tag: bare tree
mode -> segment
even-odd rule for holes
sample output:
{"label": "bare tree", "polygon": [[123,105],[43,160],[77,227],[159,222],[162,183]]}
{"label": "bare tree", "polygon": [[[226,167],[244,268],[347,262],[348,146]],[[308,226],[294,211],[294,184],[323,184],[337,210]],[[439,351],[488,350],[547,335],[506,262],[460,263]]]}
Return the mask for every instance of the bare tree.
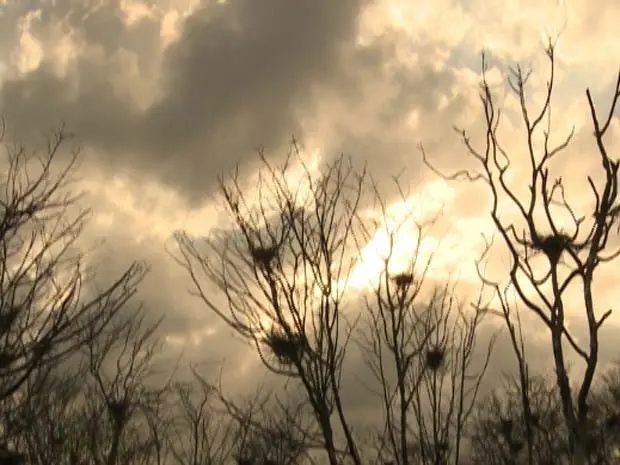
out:
{"label": "bare tree", "polygon": [[218,400],[218,396],[213,386],[196,373],[190,382],[176,383],[173,390],[174,394],[173,404],[175,413],[167,438],[172,458],[179,465],[214,465],[225,463],[231,456],[234,445],[234,420],[228,416],[218,412],[215,405]]}
{"label": "bare tree", "polygon": [[597,464],[606,465],[616,463],[620,457],[620,370],[617,365],[604,373],[594,391],[589,402],[589,445]]}
{"label": "bare tree", "polygon": [[159,409],[163,402],[161,396],[154,400],[143,397],[133,406],[138,406],[124,422],[121,428],[117,428],[105,419],[105,397],[89,380],[90,365],[82,360],[74,359],[70,367],[56,367],[45,372],[44,376],[31,377],[20,391],[21,402],[13,402],[12,412],[6,411],[1,424],[9,426],[3,438],[5,443],[13,446],[15,450],[22,451],[27,463],[45,465],[52,463],[63,465],[93,465],[110,459],[108,455],[117,450],[116,455],[121,463],[129,465],[164,464],[166,451],[162,444],[166,435],[165,415]]}
{"label": "bare tree", "polygon": [[233,420],[236,430],[234,445],[234,457],[238,465],[297,465],[303,463],[314,463],[313,451],[321,448],[321,436],[313,419],[312,410],[308,408],[308,401],[296,401],[288,392],[284,401],[272,392],[266,394],[260,387],[252,397],[246,397],[242,403],[232,401],[220,393],[219,397],[224,408],[223,412]]}
{"label": "bare tree", "polygon": [[27,385],[42,377],[54,366],[73,355],[104,330],[117,313],[134,295],[147,269],[140,263],[132,263],[124,273],[105,286],[97,286],[93,269],[88,267],[84,248],[80,248],[79,238],[91,212],[82,207],[80,194],[72,190],[73,177],[78,167],[79,151],[68,152],[68,158],[62,155],[67,137],[63,127],[48,139],[43,153],[30,152],[21,144],[4,142],[5,125],[2,119],[0,126],[0,162],[3,166],[3,175],[0,179],[0,402],[23,405],[31,391]]}
{"label": "bare tree", "polygon": [[[448,176],[434,168],[422,150],[427,165],[445,178],[454,180],[464,178],[485,183],[491,198],[490,217],[512,261],[507,276],[509,283],[506,289],[500,280],[480,274],[483,281],[494,289],[510,328],[519,323],[510,312],[509,294],[515,294],[519,302],[540,321],[549,332],[557,383],[566,425],[572,463],[582,465],[588,462],[587,451],[588,399],[598,364],[599,348],[599,330],[612,311],[600,313],[595,307],[593,292],[595,270],[603,263],[616,259],[620,251],[610,251],[607,243],[618,213],[618,161],[608,153],[604,139],[609,128],[620,93],[620,73],[607,113],[600,119],[589,90],[586,91],[595,145],[601,165],[602,181],[587,178],[592,194],[591,211],[581,215],[568,203],[563,179],[550,177],[551,164],[563,153],[572,139],[573,131],[556,145],[551,142],[552,115],[551,106],[555,74],[555,46],[551,43],[545,51],[551,67],[545,97],[540,110],[535,113],[528,108],[527,84],[531,71],[518,67],[512,70],[508,83],[520,102],[525,132],[529,173],[525,177],[529,187],[524,194],[508,180],[516,158],[500,140],[497,132],[501,116],[486,76],[487,65],[483,54],[483,76],[480,93],[486,127],[485,144],[482,149],[475,147],[465,130],[458,130],[469,154],[477,161],[481,169],[477,172],[460,171]],[[581,345],[566,325],[566,293],[569,288],[579,288],[581,303],[571,302],[571,308],[581,307],[587,326],[587,346]],[[582,378],[571,380],[567,371],[567,349],[583,361],[585,368]],[[527,373],[527,362],[522,351],[516,351],[521,373]],[[519,220],[506,217],[504,209],[509,205],[517,209]],[[570,225],[562,227],[560,219],[570,217]],[[571,382],[578,383],[577,393],[573,394]],[[531,440],[529,446],[529,462],[532,463]],[[546,266],[541,264],[537,257],[545,257]],[[542,140],[541,148],[537,147],[536,140]]]}
{"label": "bare tree", "polygon": [[461,462],[464,441],[466,437],[466,426],[478,396],[478,393],[486,373],[496,338],[494,334],[480,353],[477,349],[477,341],[478,331],[483,319],[484,313],[478,309],[467,309],[462,302],[458,301],[447,285],[431,298],[427,308],[428,316],[433,327],[428,344],[424,350],[422,362],[422,380],[419,388],[415,393],[412,409],[416,423],[410,427],[418,446],[419,462],[424,464],[443,465],[450,463],[457,465]]}
{"label": "bare tree", "polygon": [[[470,446],[470,458],[472,463],[483,463],[491,465],[513,465],[529,458],[526,439],[530,436],[532,443],[532,462],[541,465],[550,465],[564,461],[568,454],[565,423],[562,414],[561,402],[553,379],[541,376],[531,377],[529,381],[527,397],[530,403],[530,418],[526,422],[523,412],[521,379],[512,376],[506,378],[504,384],[497,387],[478,405],[471,420],[467,426],[467,436]],[[527,424],[532,431],[527,432]]]}
{"label": "bare tree", "polygon": [[[519,377],[507,377],[504,384],[495,388],[476,408],[473,416],[467,427],[470,450],[469,458],[472,463],[485,463],[491,465],[513,465],[527,459],[526,441],[527,437],[526,425],[530,424],[533,447],[533,463],[543,465],[551,465],[564,462],[570,458],[570,450],[567,441],[567,432],[562,410],[562,404],[555,380],[548,376],[538,375],[529,379],[528,394],[531,416],[527,422],[523,416],[521,386]],[[594,387],[589,402],[587,453],[596,465],[610,465],[617,462],[620,433],[620,404],[618,395],[620,384],[617,369],[613,369],[606,372]]]}
{"label": "bare tree", "polygon": [[[494,339],[489,343],[476,373],[472,364],[477,332],[483,313],[475,305],[470,313],[456,300],[454,286],[449,282],[439,285],[428,278],[428,271],[433,262],[434,252],[427,258],[422,255],[421,248],[432,227],[436,224],[437,216],[424,221],[414,221],[412,213],[400,218],[395,228],[389,226],[390,221],[384,221],[388,242],[381,275],[370,297],[366,297],[367,319],[358,341],[377,386],[370,389],[381,399],[385,424],[378,436],[379,456],[382,462],[403,465],[414,463],[440,465],[448,463],[459,464],[464,427],[473,407],[482,380],[488,364]],[[395,237],[405,224],[413,225],[416,244],[407,270],[398,272],[393,271]],[[375,191],[384,219],[389,220],[389,215],[376,188]],[[363,241],[367,241],[376,233],[372,231]],[[401,193],[405,201],[407,196]]]}
{"label": "bare tree", "polygon": [[164,465],[167,451],[164,444],[167,433],[166,416],[161,408],[164,404],[168,382],[165,378],[153,379],[157,374],[152,362],[157,346],[157,341],[152,341],[158,323],[145,328],[141,313],[133,312],[124,316],[118,315],[109,327],[89,342],[86,357],[73,356],[66,364],[36,371],[12,398],[6,400],[0,422],[4,427],[3,442],[22,452],[28,463],[44,465],[52,463],[71,465],[90,465],[116,463],[131,465]]}
{"label": "bare tree", "polygon": [[168,391],[170,375],[157,370],[154,360],[160,348],[157,332],[161,319],[153,324],[147,324],[142,309],[124,315],[120,315],[106,331],[97,338],[92,338],[87,348],[88,358],[88,372],[93,382],[90,385],[90,448],[95,464],[112,465],[119,463],[137,463],[151,457],[153,439],[148,417],[164,399]]}
{"label": "bare tree", "polygon": [[176,414],[172,397],[172,389],[169,389],[158,398],[156,402],[147,402],[142,407],[142,418],[144,423],[144,429],[148,431],[147,441],[144,442],[147,447],[142,455],[145,460],[145,464],[152,465],[169,465],[172,454],[169,438],[171,437]]}
{"label": "bare tree", "polygon": [[[324,447],[331,465],[340,464],[339,450],[343,449],[354,464],[360,465],[361,461],[351,428],[346,419],[341,396],[341,373],[352,325],[347,313],[344,284],[354,263],[354,233],[357,210],[363,190],[364,173],[356,174],[349,159],[341,157],[325,165],[317,178],[302,159],[295,143],[283,166],[273,166],[260,151],[261,168],[258,176],[256,197],[248,197],[237,172],[230,180],[219,180],[225,206],[234,224],[233,230],[204,240],[195,240],[186,234],[178,234],[177,239],[181,257],[177,259],[190,276],[195,294],[241,336],[255,345],[265,366],[275,373],[295,379],[303,388],[323,434]],[[344,448],[338,446],[335,425],[344,433]],[[290,181],[295,162],[302,175]]]}
{"label": "bare tree", "polygon": [[5,400],[2,421],[4,431],[3,442],[22,452],[27,463],[40,465],[54,463],[68,465],[86,463],[85,444],[82,432],[81,397],[84,385],[84,367],[79,365],[71,370],[60,370],[54,369],[38,370],[20,389],[17,395]]}
{"label": "bare tree", "polygon": [[[36,369],[55,363],[84,344],[84,336],[87,328],[93,328],[93,336],[105,327],[117,312],[136,292],[136,287],[144,275],[146,269],[135,262],[112,284],[95,292],[89,288],[90,276],[76,242],[90,212],[79,208],[80,195],[68,191],[72,175],[78,161],[78,152],[74,152],[67,163],[62,163],[57,157],[67,137],[62,129],[49,140],[45,155],[30,155],[23,146],[3,144],[5,151],[6,174],[0,184],[0,400],[16,392]],[[2,124],[0,143],[4,136],[4,124]]]}

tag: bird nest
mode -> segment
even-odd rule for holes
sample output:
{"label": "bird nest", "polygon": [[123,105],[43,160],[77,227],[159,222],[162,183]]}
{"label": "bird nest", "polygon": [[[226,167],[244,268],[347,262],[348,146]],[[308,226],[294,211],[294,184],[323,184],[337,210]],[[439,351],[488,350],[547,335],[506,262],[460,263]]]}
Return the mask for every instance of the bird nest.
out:
{"label": "bird nest", "polygon": [[13,306],[4,310],[0,314],[0,332],[8,332],[12,327],[20,312],[21,308],[17,306]]}
{"label": "bird nest", "polygon": [[111,418],[115,425],[121,425],[126,421],[129,410],[129,404],[128,399],[117,400],[111,399],[107,402],[108,411]]}
{"label": "bird nest", "polygon": [[499,427],[499,431],[502,436],[506,439],[510,439],[511,438],[513,433],[514,423],[512,419],[508,419],[504,418],[500,421]]}
{"label": "bird nest", "polygon": [[269,268],[277,256],[278,251],[278,247],[274,245],[275,246],[267,246],[265,247],[261,246],[253,247],[255,246],[250,247],[250,253],[254,261],[259,265],[265,268]]}
{"label": "bird nest", "polygon": [[558,262],[563,252],[569,248],[572,242],[571,238],[565,234],[560,233],[558,234],[545,235],[535,240],[532,245],[534,249],[540,251],[546,255],[550,262],[554,264]]}
{"label": "bird nest", "polygon": [[26,457],[23,454],[3,448],[0,448],[0,464],[11,465],[24,465]]}
{"label": "bird nest", "polygon": [[236,456],[234,457],[237,464],[238,465],[252,465],[254,464],[254,460],[251,458],[243,456]]}
{"label": "bird nest", "polygon": [[299,361],[303,354],[305,347],[305,340],[302,335],[296,334],[288,334],[283,331],[273,330],[265,337],[263,342],[267,345],[279,362],[285,365],[290,365]]}
{"label": "bird nest", "polygon": [[612,413],[607,417],[605,422],[605,426],[608,430],[612,430],[617,429],[620,427],[620,414],[616,413]]}
{"label": "bird nest", "polygon": [[509,447],[512,454],[517,454],[522,450],[523,446],[523,441],[519,440],[520,439],[516,439],[509,442]]}
{"label": "bird nest", "polygon": [[18,356],[11,350],[7,348],[3,350],[0,350],[0,369],[5,369],[11,366],[18,358]]}
{"label": "bird nest", "polygon": [[445,350],[441,347],[437,346],[433,346],[426,352],[426,356],[425,363],[428,368],[433,371],[438,371],[443,365],[445,361]]}
{"label": "bird nest", "polygon": [[395,284],[398,288],[405,288],[413,283],[414,278],[412,273],[404,272],[395,275],[391,277],[391,279]]}

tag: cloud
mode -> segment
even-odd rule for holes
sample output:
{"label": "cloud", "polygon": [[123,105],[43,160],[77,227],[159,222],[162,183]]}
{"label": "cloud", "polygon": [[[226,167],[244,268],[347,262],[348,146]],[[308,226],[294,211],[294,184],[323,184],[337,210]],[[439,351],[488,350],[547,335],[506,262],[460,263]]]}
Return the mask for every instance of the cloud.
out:
{"label": "cloud", "polygon": [[[419,142],[442,170],[474,167],[452,125],[467,129],[476,145],[484,141],[485,131],[478,94],[480,49],[487,48],[496,92],[505,114],[500,135],[515,157],[513,183],[524,188],[524,135],[517,101],[499,79],[519,60],[539,70],[529,83],[534,110],[545,88],[546,64],[540,48],[544,30],[554,33],[566,25],[559,42],[554,122],[558,137],[576,124],[575,141],[555,170],[571,184],[570,197],[588,208],[585,175],[598,170],[585,99],[585,86],[591,86],[596,102],[604,111],[618,63],[609,57],[620,56],[615,20],[619,13],[615,0],[565,2],[529,0],[511,6],[500,0],[441,0],[428,7],[397,0],[305,0],[145,1],[44,0],[27,2],[5,2],[0,15],[0,104],[14,134],[30,142],[63,118],[85,150],[83,183],[96,214],[82,241],[87,245],[106,237],[106,246],[90,260],[102,264],[102,280],[139,258],[153,264],[140,295],[152,316],[166,314],[164,326],[170,348],[183,349],[190,360],[227,358],[237,384],[261,372],[260,362],[243,343],[236,341],[207,309],[186,293],[188,279],[164,251],[172,233],[186,228],[193,237],[205,236],[226,219],[212,196],[217,175],[240,164],[247,175],[256,166],[255,147],[264,144],[269,159],[282,160],[293,132],[324,164],[340,153],[351,156],[357,167],[365,163],[390,203],[398,197],[389,177],[401,173],[403,188],[418,199],[438,178],[421,163]],[[490,197],[483,187],[454,183],[451,207],[446,209],[445,262],[469,268],[469,281],[486,222],[483,216]],[[601,277],[597,305],[613,305],[617,272],[609,267]],[[548,357],[547,342],[535,321],[529,321],[533,359],[540,362]],[[498,343],[497,368],[512,363],[504,338]],[[618,150],[618,118],[607,143]],[[612,325],[604,337],[606,348],[615,348]],[[501,274],[507,263],[500,256],[490,270]],[[351,404],[360,409],[366,400],[351,393]]]}
{"label": "cloud", "polygon": [[[161,37],[164,14],[154,14],[129,24],[120,2],[108,2],[93,11],[84,4],[66,1],[55,7],[43,3],[38,10],[8,12],[18,17],[35,16],[26,32],[40,42],[56,41],[63,37],[71,37],[75,56],[64,75],[56,70],[53,53],[46,54],[37,68],[24,74],[14,74],[5,80],[0,96],[5,111],[19,132],[36,131],[52,118],[64,118],[87,147],[97,149],[99,162],[105,167],[108,162],[159,180],[181,192],[193,201],[208,193],[218,171],[229,169],[242,160],[252,160],[255,146],[263,144],[273,150],[284,148],[292,133],[301,133],[300,118],[311,111],[318,89],[336,87],[347,63],[344,58],[356,35],[358,17],[364,2],[356,0],[314,2],[271,0],[257,7],[255,2],[238,0],[221,3],[203,1],[181,24],[178,38],[164,48]],[[26,60],[26,46],[21,46],[21,61]]]}

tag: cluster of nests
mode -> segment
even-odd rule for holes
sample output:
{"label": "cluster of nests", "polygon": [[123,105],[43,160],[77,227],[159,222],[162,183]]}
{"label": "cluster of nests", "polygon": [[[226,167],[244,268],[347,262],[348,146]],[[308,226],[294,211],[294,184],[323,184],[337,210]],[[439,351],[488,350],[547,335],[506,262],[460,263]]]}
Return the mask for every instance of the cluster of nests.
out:
{"label": "cluster of nests", "polygon": [[[573,239],[564,233],[545,235],[532,238],[531,247],[545,254],[552,263],[557,263],[562,253],[571,246]],[[265,267],[269,267],[277,256],[278,250],[278,245],[273,245],[269,246],[250,246],[250,253],[254,261],[261,266]],[[413,283],[413,274],[404,272],[396,275],[391,278],[398,288],[403,288],[407,287]]]}
{"label": "cluster of nests", "polygon": [[[263,338],[263,342],[269,347],[271,351],[278,361],[284,365],[293,365],[299,362],[307,351],[308,344],[306,339],[303,335],[295,334],[287,334],[285,331],[273,329],[270,333]],[[439,345],[433,345],[426,351],[424,362],[425,366],[430,370],[434,372],[439,371],[444,364],[446,356],[445,349]]]}
{"label": "cluster of nests", "polygon": [[[308,347],[308,342],[304,335],[293,333],[273,328],[270,333],[265,336],[262,341],[268,347],[279,362],[284,365],[293,365],[301,360]],[[424,364],[430,370],[435,372],[440,370],[444,364],[446,356],[445,348],[438,344],[435,344],[428,348],[425,354]],[[391,278],[399,288],[405,288],[412,284],[414,279],[412,273],[400,273]],[[273,259],[271,255],[268,258]]]}
{"label": "cluster of nests", "polygon": [[[425,366],[432,371],[439,371],[445,362],[445,349],[440,345],[433,345],[425,352]],[[414,277],[412,273],[408,272],[401,272],[391,277],[391,279],[399,290],[404,291],[414,284]]]}

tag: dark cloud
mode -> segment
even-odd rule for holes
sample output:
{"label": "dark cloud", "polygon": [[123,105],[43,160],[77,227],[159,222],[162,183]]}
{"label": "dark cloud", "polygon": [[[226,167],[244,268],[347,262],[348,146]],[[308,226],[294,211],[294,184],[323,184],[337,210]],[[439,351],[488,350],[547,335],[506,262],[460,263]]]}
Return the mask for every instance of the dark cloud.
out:
{"label": "dark cloud", "polygon": [[[309,4],[301,0],[270,0],[259,4],[249,0],[237,0],[219,4],[206,1],[184,21],[178,40],[162,50],[159,36],[161,15],[143,19],[127,27],[118,1],[111,1],[94,11],[85,3],[68,0],[42,5],[41,19],[33,22],[32,33],[43,42],[56,43],[59,24],[83,43],[82,50],[66,77],[57,77],[49,59],[27,75],[6,80],[0,92],[0,101],[12,125],[21,133],[35,133],[63,118],[87,148],[93,148],[98,167],[113,174],[122,171],[156,179],[180,192],[194,205],[211,192],[216,175],[240,163],[249,169],[256,160],[255,147],[262,144],[271,158],[284,157],[292,133],[303,142],[319,138],[324,160],[344,152],[360,164],[367,162],[373,176],[393,175],[405,169],[408,180],[417,183],[428,179],[432,173],[422,168],[417,143],[423,141],[431,151],[442,143],[442,151],[433,155],[449,160],[455,155],[445,139],[453,136],[449,124],[468,105],[466,95],[453,95],[447,105],[437,110],[448,89],[454,89],[459,77],[451,69],[438,66],[444,53],[434,42],[412,44],[402,33],[389,30],[363,47],[355,44],[361,12],[369,0],[316,1]],[[139,107],[133,94],[151,94],[151,105]],[[409,122],[411,108],[418,109],[418,125]],[[13,19],[25,16],[27,9],[13,10]],[[137,73],[131,73],[131,57],[137,61]],[[437,135],[439,125],[447,132]]]}
{"label": "dark cloud", "polygon": [[[53,73],[51,63],[44,61],[38,69],[22,77],[13,77],[4,83],[0,96],[4,111],[21,133],[36,132],[53,124],[52,118],[64,119],[86,146],[96,148],[102,167],[107,168],[112,160],[116,169],[132,169],[158,178],[195,200],[208,190],[214,174],[248,158],[259,143],[275,151],[284,146],[292,133],[302,133],[300,119],[311,111],[317,88],[335,86],[344,67],[343,54],[355,37],[359,15],[366,0],[318,1],[310,3],[299,0],[274,0],[258,3],[246,0],[232,0],[222,4],[206,1],[184,22],[180,38],[165,50],[156,80],[152,75],[158,62],[160,18],[146,19],[127,27],[123,21],[119,2],[110,2],[86,15],[88,8],[84,3],[69,1],[31,6],[44,8],[41,17],[31,31],[37,39],[54,41],[52,25],[61,25],[86,44],[68,77],[59,78]],[[148,110],[140,110],[131,100],[130,91],[142,85],[124,69],[128,65],[119,54],[120,50],[134,56],[139,63],[140,79],[160,85],[157,96]],[[13,19],[24,16],[26,10],[11,11]]]}
{"label": "dark cloud", "polygon": [[313,2],[272,0],[259,4],[246,1],[230,1],[224,6],[203,8],[186,20],[181,39],[166,51],[163,79],[164,97],[146,113],[147,142],[149,149],[173,169],[162,175],[171,183],[199,189],[206,181],[205,174],[214,168],[232,168],[233,164],[252,152],[252,147],[262,143],[270,149],[279,149],[292,132],[300,133],[299,119],[312,101],[314,86],[327,85],[339,73],[343,49],[354,37],[361,2],[352,0],[340,2],[323,1]]}

